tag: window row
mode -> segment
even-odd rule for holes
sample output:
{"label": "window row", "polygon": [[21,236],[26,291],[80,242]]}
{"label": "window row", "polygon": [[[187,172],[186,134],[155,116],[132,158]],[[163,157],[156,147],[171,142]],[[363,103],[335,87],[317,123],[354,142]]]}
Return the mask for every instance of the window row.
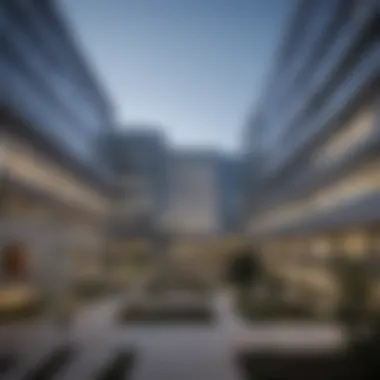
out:
{"label": "window row", "polygon": [[365,106],[355,115],[342,126],[337,133],[332,136],[316,153],[314,161],[317,165],[323,165],[338,159],[363,141],[367,140],[371,135],[374,130],[376,117],[376,104],[371,104]]}
{"label": "window row", "polygon": [[[4,13],[0,14],[1,21],[7,28],[7,36],[12,46],[18,53],[20,57],[30,70],[40,76],[45,83],[55,95],[58,101],[62,104],[81,127],[90,131],[95,130],[100,130],[103,126],[104,122],[97,107],[92,103],[88,99],[83,88],[79,87],[73,76],[68,75],[65,69],[61,70],[59,66],[53,65],[49,61],[33,37],[34,35],[31,31],[23,30],[20,24],[17,24],[16,19]],[[65,65],[70,65],[71,59],[68,56],[61,58]],[[47,29],[42,28],[41,33],[52,35],[52,33],[47,33]],[[36,26],[42,26],[40,22],[36,22]]]}
{"label": "window row", "polygon": [[2,59],[0,61],[0,69],[1,75],[4,79],[5,85],[1,91],[1,101],[4,102],[19,113],[35,128],[49,138],[63,146],[77,157],[90,161],[94,159],[95,139],[87,134],[83,134],[68,121],[60,111],[60,110],[51,103],[38,92],[27,76],[15,66],[10,65]]}
{"label": "window row", "polygon": [[271,228],[285,224],[295,220],[300,220],[305,217],[310,217],[326,210],[340,206],[346,202],[350,202],[370,194],[380,192],[380,159],[376,159],[371,161],[355,170],[343,178],[329,186],[317,190],[304,199],[293,202],[282,207],[268,212],[258,218],[256,224],[261,226],[262,229]]}

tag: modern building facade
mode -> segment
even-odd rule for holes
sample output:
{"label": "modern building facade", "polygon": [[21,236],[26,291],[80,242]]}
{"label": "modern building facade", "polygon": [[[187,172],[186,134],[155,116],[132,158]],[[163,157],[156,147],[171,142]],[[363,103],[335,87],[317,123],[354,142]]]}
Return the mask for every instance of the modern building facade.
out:
{"label": "modern building facade", "polygon": [[[266,90],[258,107],[249,121],[245,134],[247,162],[247,201],[246,228],[260,247],[270,266],[284,278],[290,286],[298,289],[301,297],[312,301],[317,309],[332,312],[341,294],[331,263],[337,256],[341,258],[356,257],[369,262],[372,269],[368,275],[374,279],[370,297],[380,298],[379,210],[380,194],[379,169],[380,119],[380,17],[378,1],[347,0],[299,1],[279,53]],[[372,298],[368,302],[373,306],[376,301]]]}
{"label": "modern building facade", "polygon": [[236,233],[240,228],[240,220],[242,212],[244,168],[245,164],[242,157],[234,156],[220,155],[218,172],[219,180],[219,197],[220,211],[219,209],[221,233],[226,234]]}
{"label": "modern building facade", "polygon": [[225,267],[231,255],[235,253],[237,248],[247,244],[245,237],[241,235],[239,230],[240,204],[242,189],[243,161],[237,157],[209,150],[195,150],[172,151],[168,172],[169,186],[169,198],[167,211],[165,219],[165,228],[170,237],[170,257],[177,266],[184,267],[215,283],[223,281],[226,271]]}
{"label": "modern building facade", "polygon": [[[14,280],[26,280],[38,283],[48,290],[51,284],[59,285],[59,276],[74,267],[92,269],[99,265],[104,248],[105,228],[109,214],[110,198],[112,194],[113,174],[105,153],[104,145],[105,137],[112,127],[112,109],[107,99],[81,55],[67,25],[55,1],[29,1],[3,1],[0,6],[1,51],[0,62],[1,85],[0,89],[1,199],[0,233],[2,249],[2,262],[18,262],[10,277]],[[9,268],[5,267],[0,270],[4,278],[9,278]]]}
{"label": "modern building facade", "polygon": [[124,220],[123,225],[125,229],[130,229],[130,233],[134,233],[135,229],[143,228],[142,224],[146,223],[146,228],[153,229],[159,228],[162,213],[165,208],[167,199],[166,146],[164,138],[158,131],[142,125],[140,128],[116,131],[112,139],[110,155],[114,157],[116,168],[118,175],[120,202],[122,202],[123,208],[119,207],[115,212],[122,211]]}
{"label": "modern building facade", "polygon": [[169,200],[165,218],[166,228],[172,235],[193,236],[212,236],[220,232],[220,215],[219,180],[218,173],[219,155],[215,153],[206,151],[183,151],[171,153],[168,173],[169,183]]}
{"label": "modern building facade", "polygon": [[131,277],[142,276],[141,270],[145,271],[151,262],[161,255],[159,241],[163,234],[161,221],[166,205],[167,199],[166,156],[167,150],[164,136],[157,129],[144,125],[134,125],[124,129],[119,129],[109,136],[109,154],[112,159],[114,170],[116,174],[117,192],[112,205],[112,217],[110,221],[110,226],[111,249],[109,253],[112,258],[116,270],[120,272],[120,280],[125,281],[132,280]]}

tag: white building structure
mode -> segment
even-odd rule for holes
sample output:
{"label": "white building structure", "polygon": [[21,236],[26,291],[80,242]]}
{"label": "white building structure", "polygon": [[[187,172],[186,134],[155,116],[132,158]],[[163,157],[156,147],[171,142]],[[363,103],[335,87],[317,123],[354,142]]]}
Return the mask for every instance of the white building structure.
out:
{"label": "white building structure", "polygon": [[165,222],[166,230],[173,234],[182,235],[214,235],[218,233],[220,228],[220,221],[219,208],[220,198],[219,194],[218,159],[218,155],[211,152],[206,152],[194,151],[192,152],[178,152],[173,154],[170,160],[168,173],[169,189],[168,206],[165,215]]}

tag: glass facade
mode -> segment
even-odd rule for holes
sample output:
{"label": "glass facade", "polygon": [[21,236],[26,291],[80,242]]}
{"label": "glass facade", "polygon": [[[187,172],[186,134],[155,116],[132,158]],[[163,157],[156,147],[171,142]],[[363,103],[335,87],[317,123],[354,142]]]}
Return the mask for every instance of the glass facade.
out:
{"label": "glass facade", "polygon": [[[265,132],[262,136],[262,146],[267,147],[264,153],[267,164],[262,168],[273,178],[279,176],[303,150],[306,144],[328,127],[330,120],[344,110],[347,105],[369,82],[373,81],[380,63],[380,41],[378,37],[380,32],[379,12],[375,12],[371,1],[322,0],[324,1],[304,1],[303,11],[298,13],[298,18],[303,17],[304,21],[294,20],[293,29],[298,29],[298,37],[294,36],[284,44],[284,50],[273,77],[282,78],[278,86],[266,97],[272,105],[264,104],[261,122],[265,124]],[[253,122],[250,128],[254,129],[262,127]]]}
{"label": "glass facade", "polygon": [[[27,1],[2,2],[0,9],[0,22],[2,53],[0,57],[0,75],[2,79],[2,85],[0,89],[0,102],[28,123],[39,135],[83,165],[101,176],[107,173],[97,173],[107,169],[99,147],[103,137],[111,123],[106,103],[95,87],[91,86],[84,74],[85,68],[83,63],[78,63],[78,58],[68,47],[71,41],[60,33],[57,25],[50,19],[52,10],[42,3]],[[103,107],[98,106],[103,103]]]}
{"label": "glass facade", "polygon": [[378,112],[368,127],[369,132],[355,144],[348,145],[336,154],[335,158],[322,167],[315,165],[315,157],[321,146],[338,133],[349,133],[347,120],[377,98],[379,93],[380,57],[380,18],[379,9],[372,0],[339,0],[323,1],[301,0],[295,14],[277,60],[276,67],[269,80],[268,86],[257,113],[253,114],[246,135],[252,136],[252,140],[246,150],[250,168],[256,168],[245,175],[250,176],[248,195],[250,202],[250,218],[263,211],[274,209],[279,205],[286,204],[300,196],[304,196],[333,178],[339,178],[356,157],[360,161],[376,142],[377,136]]}
{"label": "glass facade", "polygon": [[162,137],[154,132],[147,132],[130,131],[126,132],[121,132],[113,137],[113,151],[111,153],[114,158],[118,170],[120,175],[138,179],[139,182],[144,184],[138,190],[152,205],[153,212],[159,215],[165,207],[167,200],[168,193],[167,172],[167,153],[165,143]]}
{"label": "glass facade", "polygon": [[221,158],[218,162],[219,166],[218,175],[220,183],[219,187],[220,191],[219,193],[220,199],[219,203],[220,205],[219,215],[222,229],[226,233],[234,232],[233,230],[238,224],[241,212],[242,195],[244,183],[243,182],[243,177],[245,168],[242,160],[233,158]]}

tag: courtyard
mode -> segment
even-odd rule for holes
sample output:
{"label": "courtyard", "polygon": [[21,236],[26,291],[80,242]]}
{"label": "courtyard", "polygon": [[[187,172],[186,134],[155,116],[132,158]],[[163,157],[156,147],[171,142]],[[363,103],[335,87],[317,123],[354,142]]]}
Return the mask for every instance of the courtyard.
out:
{"label": "courtyard", "polygon": [[[304,326],[284,324],[249,325],[240,320],[233,309],[230,293],[220,291],[209,297],[207,307],[212,311],[213,319],[204,323],[193,323],[189,320],[182,323],[157,324],[121,323],[118,316],[125,306],[134,299],[132,294],[97,300],[82,307],[73,318],[71,324],[66,326],[59,326],[43,321],[30,322],[9,326],[2,326],[0,331],[1,353],[4,361],[9,358],[9,366],[4,365],[3,379],[10,380],[23,378],[28,379],[131,379],[135,380],[160,379],[223,379],[230,380],[246,378],[236,360],[236,354],[249,349],[270,350],[289,352],[289,350],[311,352],[337,350],[345,343],[342,332],[337,326],[308,324]],[[176,304],[171,294],[172,304]]]}

